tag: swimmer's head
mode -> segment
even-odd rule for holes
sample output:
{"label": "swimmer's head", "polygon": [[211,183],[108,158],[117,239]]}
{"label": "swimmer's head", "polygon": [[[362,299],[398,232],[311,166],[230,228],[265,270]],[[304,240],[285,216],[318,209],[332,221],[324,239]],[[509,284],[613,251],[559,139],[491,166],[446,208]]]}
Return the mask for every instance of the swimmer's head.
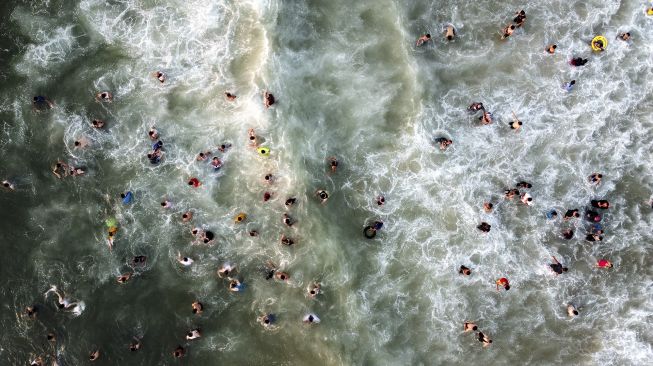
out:
{"label": "swimmer's head", "polygon": [[424,36],[428,39],[432,38],[430,37],[432,36],[428,33]]}
{"label": "swimmer's head", "polygon": [[504,286],[505,290],[509,290],[510,289],[510,285],[507,284]]}

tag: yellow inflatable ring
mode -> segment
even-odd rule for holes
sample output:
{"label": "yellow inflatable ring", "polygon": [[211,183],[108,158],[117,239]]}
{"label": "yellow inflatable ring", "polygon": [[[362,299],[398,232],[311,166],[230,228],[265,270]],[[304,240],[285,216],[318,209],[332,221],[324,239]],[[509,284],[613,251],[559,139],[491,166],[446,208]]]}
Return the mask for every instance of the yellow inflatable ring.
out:
{"label": "yellow inflatable ring", "polygon": [[247,217],[248,216],[244,213],[240,213],[234,218],[235,223],[240,223],[244,221]]}
{"label": "yellow inflatable ring", "polygon": [[266,147],[261,147],[257,148],[258,153],[262,156],[268,157],[270,154],[270,149]]}
{"label": "yellow inflatable ring", "polygon": [[[606,49],[608,44],[607,40],[605,37],[601,36],[597,36],[592,39],[591,46],[594,51],[602,51]],[[601,47],[596,45],[596,43],[601,43],[604,45]]]}

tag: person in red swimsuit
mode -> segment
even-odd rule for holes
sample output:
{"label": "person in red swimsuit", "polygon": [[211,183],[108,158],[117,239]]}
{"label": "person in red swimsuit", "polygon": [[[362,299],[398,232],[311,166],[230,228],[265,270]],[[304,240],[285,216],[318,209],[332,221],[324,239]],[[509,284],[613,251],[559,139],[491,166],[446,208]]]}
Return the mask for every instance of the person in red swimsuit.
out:
{"label": "person in red swimsuit", "polygon": [[613,266],[613,264],[609,261],[605,259],[600,259],[599,261],[598,259],[597,266],[600,268],[612,268]]}
{"label": "person in red swimsuit", "polygon": [[192,187],[196,188],[200,186],[201,186],[201,182],[196,178],[194,177],[189,179],[188,184],[190,186],[194,186]]}
{"label": "person in red swimsuit", "polygon": [[510,289],[510,285],[508,279],[506,278],[501,278],[496,281],[496,287],[497,291],[499,290],[499,286],[505,287],[504,288],[505,290],[509,290]]}

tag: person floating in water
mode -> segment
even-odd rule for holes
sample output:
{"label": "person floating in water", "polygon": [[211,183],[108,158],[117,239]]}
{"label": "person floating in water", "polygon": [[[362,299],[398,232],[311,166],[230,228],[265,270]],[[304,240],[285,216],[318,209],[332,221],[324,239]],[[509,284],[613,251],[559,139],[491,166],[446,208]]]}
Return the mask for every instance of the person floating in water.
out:
{"label": "person floating in water", "polygon": [[608,209],[610,206],[609,201],[605,200],[591,200],[591,203],[592,207],[603,209]]}
{"label": "person floating in water", "polygon": [[294,240],[293,239],[288,237],[284,234],[283,233],[280,240],[282,245],[289,246],[293,245],[294,244]]}
{"label": "person floating in water", "polygon": [[257,322],[259,322],[263,327],[268,328],[272,327],[276,321],[276,317],[275,314],[269,313],[261,315],[257,318]]}
{"label": "person floating in water", "polygon": [[275,98],[272,93],[270,93],[267,91],[265,91],[264,94],[264,105],[267,109],[268,108],[274,104],[275,104],[276,101]]}
{"label": "person floating in water", "polygon": [[76,315],[80,315],[83,310],[83,304],[80,302],[72,301],[63,294],[58,291],[57,287],[53,285],[51,288],[46,291],[44,295],[46,299],[50,292],[54,292],[57,296],[57,307],[62,310],[69,310]]}
{"label": "person floating in water", "polygon": [[7,180],[3,180],[2,183],[3,188],[8,189],[6,190],[14,191],[15,189],[15,188],[14,184]]}
{"label": "person floating in water", "polygon": [[428,32],[427,34],[420,36],[416,42],[416,46],[418,47],[423,45],[429,41],[431,40],[431,36]]}
{"label": "person floating in water", "polygon": [[317,324],[321,322],[320,318],[316,315],[312,313],[308,313],[310,314],[305,315],[302,320],[304,324]]}
{"label": "person floating in water", "polygon": [[90,352],[89,355],[89,361],[94,361],[98,359],[99,359],[100,355],[100,351],[96,349],[96,350]]}
{"label": "person floating in water", "polygon": [[599,259],[597,263],[597,267],[602,268],[612,268],[613,266],[613,264],[609,261],[605,259]]}
{"label": "person floating in water", "polygon": [[555,44],[550,44],[552,45],[548,45],[545,50],[550,54],[554,54],[556,49],[557,49],[557,45]]}
{"label": "person floating in water", "polygon": [[592,222],[596,222],[596,223],[600,222],[602,218],[601,215],[594,211],[586,211],[585,215],[585,219],[588,221]]}
{"label": "person floating in water", "polygon": [[520,197],[521,202],[529,206],[533,204],[533,199],[531,195],[527,192],[524,192]]}
{"label": "person floating in water", "polygon": [[557,218],[558,214],[556,210],[552,209],[553,210],[547,211],[545,215],[546,215],[547,219],[551,220]]}
{"label": "person floating in water", "polygon": [[483,332],[479,332],[478,334],[477,332],[477,338],[483,345],[483,347],[488,347],[492,344],[492,340],[485,334]]}
{"label": "person floating in water", "polygon": [[630,40],[631,36],[632,35],[628,32],[624,32],[626,33],[621,33],[616,37],[619,39],[626,41]]}
{"label": "person floating in water", "polygon": [[453,141],[444,137],[439,137],[441,138],[437,138],[435,141],[439,146],[440,150],[445,151],[453,142]]}
{"label": "person floating in water", "polygon": [[186,352],[184,348],[180,345],[178,345],[172,354],[174,358],[180,358],[184,356]]}
{"label": "person floating in water", "polygon": [[516,17],[513,20],[516,26],[518,27],[522,27],[526,19],[526,14],[524,10],[521,10],[515,13]]}
{"label": "person floating in water", "polygon": [[588,59],[584,59],[580,57],[576,57],[578,58],[572,58],[569,62],[570,65],[575,66],[581,66],[585,65],[588,61]]}
{"label": "person floating in water", "polygon": [[381,229],[383,227],[383,223],[380,221],[376,221],[371,225],[369,225],[365,227],[363,231],[364,235],[367,239],[371,239],[375,238],[377,231]]}
{"label": "person floating in water", "polygon": [[211,163],[210,163],[214,170],[214,171],[218,171],[222,166],[222,161],[216,156],[214,156],[211,161]]}
{"label": "person floating in water", "polygon": [[509,280],[506,278],[501,278],[495,281],[496,285],[496,290],[499,291],[499,286],[502,286],[506,291],[510,289],[510,287]]}
{"label": "person floating in water", "polygon": [[284,204],[286,208],[289,208],[294,205],[297,201],[298,200],[294,197],[289,197],[285,202]]}
{"label": "person floating in water", "polygon": [[192,313],[196,315],[201,315],[203,312],[204,307],[202,303],[201,302],[196,300],[191,305],[192,309]]}
{"label": "person floating in water", "polygon": [[572,91],[575,84],[576,84],[576,80],[571,80],[571,81],[564,84],[563,87],[567,92],[571,92]]}
{"label": "person floating in water", "polygon": [[590,233],[586,234],[586,241],[592,242],[601,241],[603,240],[603,237],[597,233]]}
{"label": "person floating in water", "polygon": [[605,45],[603,41],[604,40],[598,39],[592,42],[592,47],[600,51],[604,51],[605,49]]}
{"label": "person floating in water", "polygon": [[54,108],[54,103],[50,100],[44,96],[38,95],[39,96],[34,96],[32,102],[34,111],[41,111]]}
{"label": "person floating in water", "polygon": [[208,151],[204,152],[200,152],[196,157],[196,161],[204,161],[208,159],[208,155],[212,154],[211,153],[211,151]]}
{"label": "person floating in water", "polygon": [[253,128],[249,128],[251,129],[248,129],[248,135],[249,143],[250,147],[257,147],[258,145],[258,141],[257,137]]}
{"label": "person floating in water", "polygon": [[567,312],[568,316],[572,317],[572,318],[579,315],[579,312],[575,306],[571,304],[568,304],[567,307]]}
{"label": "person floating in water", "polygon": [[475,112],[480,110],[484,110],[484,107],[482,103],[478,102],[473,102],[468,108],[469,111]]}
{"label": "person floating in water", "polygon": [[164,73],[160,71],[157,71],[153,73],[153,75],[160,83],[164,83],[165,82],[167,78],[165,74]]}
{"label": "person floating in water", "polygon": [[378,206],[383,206],[385,203],[385,197],[382,195],[380,195],[376,197],[376,202]]}
{"label": "person floating in water", "polygon": [[134,337],[132,342],[130,343],[129,347],[130,351],[135,352],[141,349],[142,345],[141,340],[136,337]]}
{"label": "person floating in water", "polygon": [[456,31],[454,27],[450,24],[446,26],[445,31],[445,36],[446,40],[451,41],[453,40],[456,35]]}
{"label": "person floating in water", "polygon": [[567,240],[568,240],[572,239],[574,235],[574,231],[571,229],[566,229],[562,231],[563,238]]}
{"label": "person floating in water", "polygon": [[598,186],[601,182],[602,178],[602,174],[598,173],[592,173],[588,178],[588,179],[590,183]]}
{"label": "person floating in water", "polygon": [[483,113],[481,117],[479,117],[479,119],[483,125],[487,125],[492,124],[492,114],[489,112],[485,110],[483,110]]}
{"label": "person floating in water", "polygon": [[560,263],[556,258],[554,255],[552,258],[554,262],[555,263],[549,264],[549,265],[552,270],[558,275],[568,271],[568,269],[567,267],[563,267]]}
{"label": "person floating in water", "polygon": [[153,141],[158,141],[159,137],[159,133],[157,129],[153,126],[149,129],[148,134],[149,138]]}
{"label": "person floating in water", "polygon": [[494,205],[490,202],[484,202],[483,204],[483,208],[486,213],[491,213],[493,210]]}
{"label": "person floating in water", "polygon": [[474,331],[478,330],[478,327],[476,323],[466,321],[465,320],[463,329],[465,333]]}
{"label": "person floating in water", "polygon": [[193,329],[188,332],[187,331],[186,338],[188,340],[193,340],[201,337],[201,332],[199,328],[194,328],[196,329]]}
{"label": "person floating in water", "polygon": [[338,165],[338,161],[336,157],[334,156],[328,158],[329,165],[331,170],[331,173],[335,173],[337,169]]}
{"label": "person floating in water", "polygon": [[101,129],[105,127],[106,122],[102,120],[98,119],[93,119],[91,123],[92,127],[96,128],[97,129]]}
{"label": "person floating in water", "polygon": [[307,293],[309,297],[314,299],[315,297],[321,293],[321,284],[318,282],[314,282],[310,284],[307,289]]}
{"label": "person floating in water", "polygon": [[502,40],[507,38],[511,36],[514,32],[516,28],[516,26],[512,24],[508,25],[502,30],[503,33],[501,38]]}
{"label": "person floating in water", "polygon": [[327,201],[329,197],[328,193],[326,190],[322,189],[318,189],[315,193],[318,198],[320,201],[320,203],[325,204]]}
{"label": "person floating in water", "polygon": [[128,282],[131,278],[132,277],[132,273],[128,272],[129,273],[121,274],[121,275],[117,277],[116,281],[120,284],[124,284]]}
{"label": "person floating in water", "polygon": [[194,261],[194,260],[188,257],[184,256],[182,257],[180,253],[178,251],[177,262],[180,263],[182,265],[187,267],[192,265]]}
{"label": "person floating in water", "polygon": [[111,103],[113,100],[113,96],[110,92],[106,91],[102,91],[104,92],[97,93],[95,99],[99,102],[104,102]]}
{"label": "person floating in water", "polygon": [[188,182],[188,185],[194,187],[192,188],[197,188],[201,186],[201,182],[195,177],[191,177]]}
{"label": "person floating in water", "polygon": [[579,218],[580,216],[579,210],[577,209],[570,209],[569,211],[568,209],[564,215],[564,219],[565,221],[570,219],[573,218]]}
{"label": "person floating in water", "polygon": [[510,128],[516,131],[520,131],[519,130],[522,126],[523,123],[519,120],[514,112],[512,112],[513,117],[513,121],[509,124]]}
{"label": "person floating in water", "polygon": [[490,232],[491,228],[491,225],[485,222],[481,222],[477,227],[480,231],[485,232],[485,233]]}
{"label": "person floating in water", "polygon": [[470,276],[472,272],[471,273],[471,269],[463,265],[461,265],[459,269],[459,274],[465,275],[466,276]]}
{"label": "person floating in water", "polygon": [[236,95],[231,93],[227,91],[225,91],[224,94],[225,98],[229,101],[235,101],[237,97]]}

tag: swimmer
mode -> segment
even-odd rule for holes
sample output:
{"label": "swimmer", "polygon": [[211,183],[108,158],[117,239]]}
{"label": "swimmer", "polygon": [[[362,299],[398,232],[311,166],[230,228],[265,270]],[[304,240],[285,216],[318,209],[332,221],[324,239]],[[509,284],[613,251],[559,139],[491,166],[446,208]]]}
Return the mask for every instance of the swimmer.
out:
{"label": "swimmer", "polygon": [[328,160],[330,167],[332,173],[335,173],[337,169],[338,165],[338,161],[336,157],[334,156],[330,157],[329,156]]}
{"label": "swimmer", "polygon": [[569,209],[571,210],[567,210],[564,216],[564,221],[568,220],[572,218],[579,218],[580,216],[579,210],[577,209]]}
{"label": "swimmer", "polygon": [[515,28],[515,25],[511,24],[509,25],[507,25],[502,31],[503,33],[501,38],[502,40],[507,38],[511,36],[514,32]]}
{"label": "swimmer", "polygon": [[79,309],[78,307],[79,303],[71,301],[70,299],[64,296],[65,294],[60,293],[57,288],[54,284],[51,288],[46,291],[44,295],[46,299],[50,292],[54,292],[57,296],[58,300],[57,301],[57,306],[59,309],[66,310],[72,309],[73,312],[77,312]]}
{"label": "swimmer", "polygon": [[159,133],[157,129],[154,126],[149,129],[148,134],[149,138],[153,141],[157,141],[159,138]]}
{"label": "swimmer", "polygon": [[471,275],[471,269],[463,265],[461,265],[459,270],[459,274],[463,274],[463,275],[467,276]]}
{"label": "swimmer", "polygon": [[546,51],[547,52],[550,54],[554,54],[556,49],[557,49],[557,45],[556,44],[552,44],[547,46]]}
{"label": "swimmer", "polygon": [[196,158],[196,161],[204,161],[208,159],[208,155],[212,154],[211,153],[210,151],[205,151],[207,152],[200,152]]}
{"label": "swimmer", "polygon": [[38,109],[38,111],[46,109],[50,109],[54,108],[54,103],[46,97],[38,95],[40,96],[34,96],[32,102],[33,104],[33,108],[36,112]]}
{"label": "swimmer", "polygon": [[290,277],[288,273],[287,272],[277,271],[276,271],[274,275],[274,278],[280,281],[289,281],[290,279]]}
{"label": "swimmer", "polygon": [[482,103],[478,102],[473,102],[468,108],[469,111],[475,111],[473,112],[480,110],[484,110],[484,107]]}
{"label": "swimmer", "polygon": [[483,208],[486,213],[491,213],[493,210],[493,204],[489,202],[484,202],[483,204]]}
{"label": "swimmer", "polygon": [[431,40],[431,35],[427,33],[427,34],[420,36],[416,42],[416,46],[418,47],[421,46],[430,40]]}
{"label": "swimmer", "polygon": [[499,286],[502,286],[507,292],[510,288],[510,285],[508,279],[506,278],[500,278],[495,282],[497,291],[499,291]]}
{"label": "swimmer", "polygon": [[481,224],[477,226],[477,230],[478,229],[483,232],[490,232],[491,226],[491,225],[485,222],[481,222]]}
{"label": "swimmer", "polygon": [[211,163],[210,163],[214,170],[215,171],[219,170],[222,166],[222,161],[216,156],[214,156],[211,161]]}
{"label": "swimmer", "polygon": [[188,267],[189,266],[194,262],[194,260],[188,257],[182,257],[178,251],[177,261],[184,266]]}
{"label": "swimmer", "polygon": [[383,227],[383,223],[379,221],[375,221],[372,225],[369,225],[365,227],[363,231],[364,235],[367,239],[371,239],[375,238],[377,231],[381,229]]}
{"label": "swimmer", "polygon": [[626,41],[630,40],[631,36],[632,35],[628,32],[624,33],[621,33],[616,37],[624,41]]}
{"label": "swimmer", "polygon": [[283,233],[280,240],[282,245],[290,246],[294,244],[294,240],[288,237],[284,234]]}
{"label": "swimmer", "polygon": [[556,210],[551,210],[547,212],[546,211],[546,215],[547,219],[553,219],[557,218],[558,214]]}
{"label": "swimmer", "polygon": [[197,328],[189,331],[186,335],[186,339],[189,340],[193,340],[201,337],[201,333],[199,328]]}
{"label": "swimmer", "polygon": [[575,80],[571,80],[571,81],[564,84],[563,87],[567,92],[571,92],[576,82]]}
{"label": "swimmer", "polygon": [[172,208],[173,206],[172,202],[168,201],[169,200],[165,200],[160,203],[160,204],[162,208],[167,209]]}
{"label": "swimmer", "polygon": [[124,273],[126,274],[121,274],[121,275],[117,277],[117,282],[121,284],[124,284],[129,281],[132,275],[132,273]]}
{"label": "swimmer", "polygon": [[529,183],[524,181],[521,181],[516,184],[517,189],[518,188],[523,188],[528,189],[532,188],[532,184]]}
{"label": "swimmer", "polygon": [[326,190],[320,189],[319,189],[315,191],[316,195],[320,200],[320,203],[325,204],[327,201],[329,197],[329,196]]}
{"label": "swimmer", "polygon": [[512,112],[513,117],[513,121],[514,122],[510,123],[510,128],[516,131],[517,131],[521,128],[522,124],[523,123],[519,120],[518,119],[514,112]]}
{"label": "swimmer", "polygon": [[610,206],[609,202],[606,200],[591,200],[591,203],[592,207],[604,209],[608,209]]}
{"label": "swimmer", "polygon": [[192,229],[191,230],[191,234],[196,237],[203,237],[204,235],[204,231],[200,228],[196,227]]}
{"label": "swimmer", "polygon": [[321,287],[320,283],[316,282],[314,282],[308,286],[308,295],[310,298],[314,298],[318,295],[319,295],[321,291]]}
{"label": "swimmer", "polygon": [[179,344],[175,350],[174,350],[172,354],[174,358],[180,358],[184,356],[186,352],[184,348],[180,345]]}
{"label": "swimmer", "polygon": [[9,191],[14,191],[15,189],[15,188],[14,184],[13,184],[7,180],[3,180],[2,182],[2,186],[6,189],[11,190]]}
{"label": "swimmer", "polygon": [[249,143],[250,147],[257,147],[258,145],[258,143],[256,135],[254,129],[250,128],[249,130],[248,128],[248,135]]}
{"label": "swimmer", "polygon": [[264,177],[264,182],[270,184],[272,184],[274,180],[275,177],[271,174],[273,173],[267,173]]}
{"label": "swimmer", "polygon": [[564,239],[568,240],[572,239],[574,235],[574,231],[571,229],[567,229],[563,230],[562,234],[564,238]]}
{"label": "swimmer", "polygon": [[189,211],[184,212],[182,215],[182,222],[189,222],[192,220],[193,216],[193,212],[189,210]]}
{"label": "swimmer", "polygon": [[156,152],[161,150],[163,146],[163,142],[160,140],[157,141],[157,142],[152,145],[152,149],[155,153]]}
{"label": "swimmer", "polygon": [[259,234],[257,230],[250,230],[249,233],[250,236],[253,237],[257,237]]}
{"label": "swimmer", "polygon": [[28,317],[30,319],[36,319],[38,315],[39,310],[37,306],[35,305],[31,305],[33,306],[27,306],[24,311],[23,314],[23,315]]}
{"label": "swimmer", "polygon": [[91,125],[95,128],[100,129],[104,128],[105,124],[105,121],[97,119],[93,119]]}
{"label": "swimmer", "polygon": [[529,206],[533,204],[533,199],[531,195],[527,192],[526,192],[522,194],[520,198],[521,202]]}
{"label": "swimmer", "polygon": [[192,178],[191,177],[187,183],[190,186],[197,188],[201,186],[201,183],[197,178],[193,177]]}
{"label": "swimmer", "polygon": [[575,66],[581,66],[585,65],[588,61],[588,59],[584,59],[580,57],[576,57],[578,58],[572,58],[569,62],[570,65]]}
{"label": "swimmer", "polygon": [[30,361],[30,366],[44,366],[44,364],[43,357],[39,356],[34,359]]}
{"label": "swimmer", "polygon": [[602,241],[603,237],[598,234],[599,233],[591,234],[593,233],[588,233],[586,236],[586,241],[593,242],[598,241]]}
{"label": "swimmer", "polygon": [[110,251],[112,250],[114,242],[114,238],[118,230],[119,229],[115,226],[111,226],[108,231],[108,235],[107,242]]}
{"label": "swimmer", "polygon": [[229,290],[232,292],[239,292],[243,290],[243,284],[237,279],[231,279],[230,283],[229,284]]}
{"label": "swimmer", "polygon": [[84,149],[90,145],[90,143],[88,139],[84,137],[82,137],[79,139],[74,141],[74,147],[77,149]]}
{"label": "swimmer", "polygon": [[284,213],[283,218],[283,222],[285,225],[290,227],[291,226],[295,223],[295,219],[294,221],[289,215]]}
{"label": "swimmer", "polygon": [[378,206],[381,206],[385,204],[385,197],[382,195],[378,195],[376,199],[376,202]]}
{"label": "swimmer", "polygon": [[257,322],[259,322],[263,327],[267,328],[271,327],[275,322],[276,321],[276,317],[273,313],[269,313],[260,316],[257,318]]}
{"label": "swimmer", "polygon": [[229,143],[223,143],[225,144],[221,144],[218,148],[219,151],[223,153],[227,151],[232,145]]}
{"label": "swimmer", "polygon": [[106,91],[98,93],[97,92],[95,99],[99,102],[104,102],[111,103],[113,99],[113,97],[111,93]]}
{"label": "swimmer", "polygon": [[579,314],[579,312],[575,306],[571,304],[568,304],[567,307],[567,312],[568,316],[573,317],[578,316]]}
{"label": "swimmer", "polygon": [[480,331],[477,335],[479,341],[483,343],[483,347],[488,347],[491,345],[492,341],[487,335],[481,332]]}
{"label": "swimmer", "polygon": [[192,313],[197,315],[201,315],[203,313],[203,309],[204,307],[202,303],[198,301],[195,301],[191,304],[192,308]]}
{"label": "swimmer", "polygon": [[65,163],[60,160],[58,160],[56,164],[52,166],[52,172],[57,178],[61,179],[63,173],[63,176],[68,176],[70,168],[68,164]]}
{"label": "swimmer", "polygon": [[228,278],[233,274],[236,272],[236,267],[228,263],[224,263],[218,270],[217,273],[220,278]]}
{"label": "swimmer", "polygon": [[48,342],[55,344],[57,340],[56,341],[56,336],[54,332],[50,332],[47,334],[47,338]]}
{"label": "swimmer", "polygon": [[133,266],[143,266],[146,264],[147,258],[146,256],[139,255],[133,257],[131,262]]}
{"label": "swimmer", "polygon": [[263,199],[264,202],[266,202],[270,200],[273,196],[273,193],[268,192],[264,192]]}
{"label": "swimmer", "polygon": [[135,352],[141,349],[142,345],[142,344],[138,338],[134,337],[134,341],[131,342],[129,346],[130,351]]}
{"label": "swimmer", "polygon": [[443,137],[435,139],[437,140],[434,141],[439,144],[439,148],[443,151],[447,149],[453,142],[452,140]]}
{"label": "swimmer", "polygon": [[483,125],[488,125],[492,123],[492,114],[489,112],[484,110],[483,113],[483,114],[479,119]]}
{"label": "swimmer", "polygon": [[296,203],[297,199],[294,197],[290,197],[285,201],[285,205],[287,209],[288,208],[292,206]]}
{"label": "swimmer", "polygon": [[161,149],[157,150],[152,153],[149,153],[148,152],[147,157],[152,165],[156,165],[156,164],[160,163],[161,159],[163,154],[161,150],[159,150]]}
{"label": "swimmer", "polygon": [[585,215],[585,219],[588,221],[595,222],[600,222],[602,218],[601,215],[594,211],[586,211]]}
{"label": "swimmer", "polygon": [[72,176],[80,176],[85,174],[85,172],[83,168],[76,168],[71,166],[70,169],[70,173],[68,173]]}
{"label": "swimmer", "polygon": [[235,101],[237,97],[236,95],[226,91],[224,93],[225,98],[229,101]]}
{"label": "swimmer", "polygon": [[456,35],[456,33],[455,28],[451,25],[447,25],[445,29],[445,37],[448,41],[452,41]]}
{"label": "swimmer", "polygon": [[202,237],[201,237],[204,244],[209,244],[214,239],[215,235],[212,231],[208,230],[206,230],[205,232],[204,230]]}
{"label": "swimmer", "polygon": [[159,71],[157,71],[153,73],[153,76],[161,82],[159,83],[164,83],[166,80],[166,76],[163,72]]}
{"label": "swimmer", "polygon": [[130,191],[128,191],[124,193],[119,194],[122,200],[122,203],[126,205],[131,203],[133,200],[133,193]]}
{"label": "swimmer", "polygon": [[513,20],[519,28],[520,27],[524,24],[524,23],[526,19],[526,14],[524,10],[519,10],[521,11],[515,12],[516,17]]}
{"label": "swimmer", "polygon": [[599,259],[597,263],[597,267],[602,268],[612,268],[613,266],[613,264],[609,261],[605,259]]}
{"label": "swimmer", "polygon": [[264,94],[264,105],[267,109],[268,108],[274,104],[275,104],[276,101],[275,98],[272,93],[270,93],[267,91],[265,91]]}
{"label": "swimmer", "polygon": [[100,355],[100,354],[99,350],[93,350],[95,351],[91,351],[89,355],[89,359],[90,361],[94,361],[98,359]]}
{"label": "swimmer", "polygon": [[598,173],[592,173],[588,178],[588,179],[590,183],[598,186],[601,182],[602,178],[602,174]]}
{"label": "swimmer", "polygon": [[592,44],[593,48],[597,48],[600,52],[601,51],[605,50],[605,46],[603,41],[599,39],[599,40],[594,41]]}
{"label": "swimmer", "polygon": [[473,331],[476,331],[478,328],[477,324],[470,322],[465,321],[464,323],[464,327],[463,328],[465,333]]}
{"label": "swimmer", "polygon": [[306,315],[305,315],[302,321],[303,321],[304,324],[316,324],[320,323],[320,319],[314,314],[310,313]]}
{"label": "swimmer", "polygon": [[563,267],[560,263],[556,258],[555,256],[551,257],[553,258],[554,263],[550,264],[549,265],[556,275],[561,274],[568,271],[568,269],[567,267]]}

